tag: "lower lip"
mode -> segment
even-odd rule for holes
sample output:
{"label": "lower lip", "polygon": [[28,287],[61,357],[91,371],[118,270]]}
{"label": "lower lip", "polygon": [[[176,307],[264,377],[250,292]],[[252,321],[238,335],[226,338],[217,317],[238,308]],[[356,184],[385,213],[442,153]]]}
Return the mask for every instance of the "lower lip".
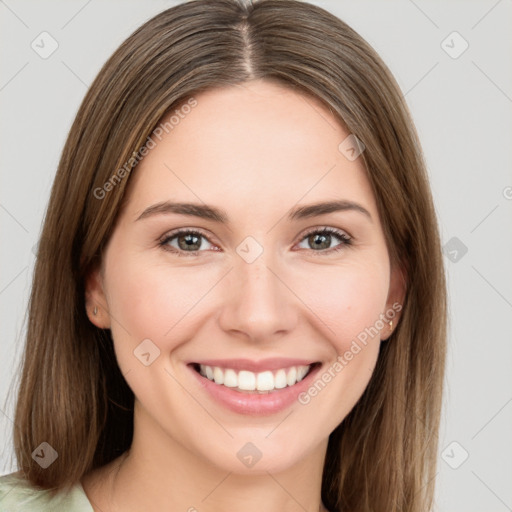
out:
{"label": "lower lip", "polygon": [[190,364],[188,367],[198,380],[199,383],[213,399],[228,409],[239,414],[259,416],[275,414],[287,408],[297,401],[299,394],[305,391],[310,385],[316,373],[321,369],[321,365],[315,366],[306,376],[302,381],[296,383],[295,385],[272,391],[268,393],[254,394],[240,392],[225,386],[216,384],[198,373]]}

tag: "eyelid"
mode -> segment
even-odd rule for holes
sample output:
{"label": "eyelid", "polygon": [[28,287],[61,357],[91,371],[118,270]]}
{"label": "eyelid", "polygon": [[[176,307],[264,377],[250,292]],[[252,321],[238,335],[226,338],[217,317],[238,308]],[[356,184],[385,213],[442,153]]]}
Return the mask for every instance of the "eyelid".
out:
{"label": "eyelid", "polygon": [[354,237],[347,231],[343,229],[339,228],[335,228],[331,226],[325,225],[321,225],[310,228],[304,232],[299,236],[299,241],[303,241],[301,240],[310,234],[312,234],[320,231],[324,231],[330,232],[339,236],[342,234],[346,235],[347,239],[354,240]]}

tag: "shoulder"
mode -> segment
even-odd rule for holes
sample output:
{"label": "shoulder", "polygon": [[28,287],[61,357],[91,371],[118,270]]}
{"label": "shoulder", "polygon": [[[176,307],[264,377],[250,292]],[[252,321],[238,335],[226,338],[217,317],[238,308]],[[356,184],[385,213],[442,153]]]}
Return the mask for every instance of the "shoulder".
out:
{"label": "shoulder", "polygon": [[67,492],[62,492],[52,497],[49,491],[34,487],[18,473],[11,473],[6,475],[0,476],[0,512],[23,512],[28,511],[35,512],[51,510],[53,512],[93,512],[93,508],[88,500],[81,484],[77,484]]}

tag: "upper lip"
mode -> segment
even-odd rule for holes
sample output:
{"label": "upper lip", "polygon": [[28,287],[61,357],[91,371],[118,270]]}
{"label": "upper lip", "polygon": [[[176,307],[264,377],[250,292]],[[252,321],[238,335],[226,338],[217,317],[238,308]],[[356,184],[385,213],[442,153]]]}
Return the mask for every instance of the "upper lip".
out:
{"label": "upper lip", "polygon": [[276,358],[269,358],[256,361],[248,359],[213,359],[194,361],[189,364],[194,364],[204,365],[212,367],[217,367],[233,369],[238,371],[243,370],[251,371],[255,373],[271,370],[276,370],[293,366],[306,366],[314,364],[316,361],[307,360],[303,359],[275,357]]}

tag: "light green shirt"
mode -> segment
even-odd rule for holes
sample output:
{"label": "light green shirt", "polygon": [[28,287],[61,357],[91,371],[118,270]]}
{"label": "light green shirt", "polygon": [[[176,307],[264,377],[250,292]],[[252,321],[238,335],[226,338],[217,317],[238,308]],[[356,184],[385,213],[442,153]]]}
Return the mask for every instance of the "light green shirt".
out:
{"label": "light green shirt", "polygon": [[91,504],[88,499],[83,487],[80,483],[76,484],[68,493],[61,492],[52,499],[49,495],[48,491],[38,489],[33,487],[24,479],[16,473],[0,476],[0,512],[94,512]]}

